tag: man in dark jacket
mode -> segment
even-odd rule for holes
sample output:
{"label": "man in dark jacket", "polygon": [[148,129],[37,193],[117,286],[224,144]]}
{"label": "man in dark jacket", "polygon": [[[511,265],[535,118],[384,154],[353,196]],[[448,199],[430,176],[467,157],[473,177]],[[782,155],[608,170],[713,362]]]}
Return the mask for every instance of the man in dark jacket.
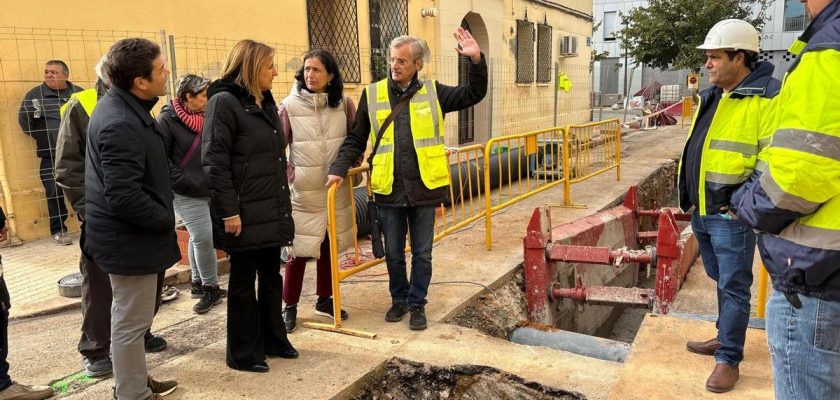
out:
{"label": "man in dark jacket", "polygon": [[116,398],[121,399],[138,399],[157,398],[157,394],[171,392],[177,384],[173,381],[157,382],[148,377],[144,349],[144,334],[150,328],[154,314],[158,276],[180,258],[175,235],[172,193],[163,140],[150,113],[160,96],[165,95],[169,70],[165,64],[158,45],[146,39],[134,38],[117,41],[109,51],[107,73],[113,85],[98,103],[89,123],[85,170],[85,239],[83,251],[103,270],[109,274],[113,295],[111,323],[111,344]]}
{"label": "man in dark jacket", "polygon": [[[400,36],[390,43],[390,57],[391,69],[389,78],[368,86],[362,93],[353,129],[349,132],[329,173],[327,185],[342,181],[351,165],[365,149],[369,137],[375,147],[377,134],[382,137],[372,160],[371,181],[385,242],[386,261],[389,273],[392,306],[385,315],[386,322],[398,322],[411,310],[409,327],[414,330],[424,330],[427,326],[424,307],[432,273],[432,243],[434,234],[435,208],[446,200],[449,188],[449,165],[444,144],[443,120],[445,113],[460,110],[477,104],[485,96],[487,87],[487,67],[479,46],[468,31],[458,28],[454,35],[458,43],[457,53],[470,59],[469,85],[454,87],[447,86],[435,81],[420,81],[417,76],[429,54],[425,42],[413,36]],[[405,96],[410,96],[410,105],[393,117],[393,123],[380,133],[380,126],[387,115]],[[410,232],[412,256],[411,280],[407,280],[404,250],[407,232]]]}
{"label": "man in dark jacket", "polygon": [[54,154],[60,122],[59,108],[68,101],[72,94],[84,90],[68,81],[69,68],[62,60],[51,60],[46,63],[44,73],[44,82],[30,90],[24,98],[19,111],[19,124],[24,133],[36,140],[36,154],[41,159],[40,168],[40,178],[44,187],[50,221],[50,232],[55,242],[61,245],[68,245],[72,243],[67,234],[67,229],[64,223],[67,218],[67,211],[62,190],[57,187],[54,178]]}
{"label": "man in dark jacket", "polygon": [[[87,137],[87,129],[90,117],[98,102],[111,86],[105,70],[107,66],[107,56],[103,56],[95,69],[98,78],[95,84],[95,88],[75,93],[67,103],[61,107],[62,120],[59,131],[55,157],[55,181],[63,190],[82,225],[80,244],[83,249],[85,240],[84,228],[85,204],[84,182],[85,168],[85,149]],[[112,295],[109,276],[82,252],[79,265],[82,276],[82,333],[77,347],[83,358],[83,366],[87,375],[93,377],[103,376],[112,373],[110,353]],[[168,345],[164,339],[147,332],[145,336],[145,348],[147,352],[162,351]],[[162,289],[163,276],[158,277],[158,298]]]}
{"label": "man in dark jacket", "polygon": [[[9,369],[9,363],[7,362],[8,350],[8,329],[10,302],[10,296],[3,275],[3,267],[0,261],[0,399],[30,399],[37,400],[46,399],[50,397],[54,394],[53,389],[48,386],[32,386],[22,384],[12,381],[8,373]],[[6,217],[1,207],[0,210],[0,244],[8,239],[8,228],[6,225]]]}

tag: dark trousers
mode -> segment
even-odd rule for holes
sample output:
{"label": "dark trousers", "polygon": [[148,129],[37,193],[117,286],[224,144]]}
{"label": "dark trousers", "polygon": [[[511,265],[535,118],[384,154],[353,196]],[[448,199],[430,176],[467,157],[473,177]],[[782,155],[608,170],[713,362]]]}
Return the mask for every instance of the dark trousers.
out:
{"label": "dark trousers", "polygon": [[[378,210],[382,232],[385,240],[386,262],[389,275],[389,287],[393,303],[399,303],[413,305],[425,305],[432,274],[432,246],[434,234],[435,212],[435,206],[419,206],[417,207],[379,207]],[[407,277],[405,254],[406,234],[410,232],[412,260],[410,282]]]}
{"label": "dark trousers", "polygon": [[[83,277],[82,286],[82,299],[81,303],[82,317],[81,335],[78,345],[78,349],[81,355],[90,360],[105,357],[109,357],[111,340],[111,309],[113,296],[109,274],[103,271],[88,257],[82,252],[79,265]],[[157,281],[157,294],[155,306],[155,315],[158,311],[165,273],[159,273]],[[80,245],[83,246],[85,238],[83,225],[81,231]],[[152,336],[148,330],[144,336],[147,342]]]}
{"label": "dark trousers", "polygon": [[[267,355],[277,354],[289,344],[282,316],[282,278],[279,273],[281,263],[279,246],[261,249],[244,251],[234,251],[230,253],[230,269],[227,306],[227,343],[226,362],[229,367],[236,369],[243,369],[264,361]],[[254,283],[258,278],[257,290]]]}
{"label": "dark trousers", "polygon": [[54,161],[50,156],[41,158],[39,174],[41,181],[44,186],[48,209],[51,235],[55,235],[67,231],[65,224],[67,218],[68,212],[65,204],[63,192],[57,185],[55,179]]}
{"label": "dark trousers", "polygon": [[[296,305],[300,299],[305,271],[305,266],[311,257],[298,257],[285,264],[285,277],[283,293],[284,301],[286,305]],[[320,247],[320,255],[316,262],[316,292],[319,297],[332,297],[331,265],[329,245],[329,238],[326,236]]]}
{"label": "dark trousers", "polygon": [[7,361],[8,353],[8,329],[10,301],[9,293],[4,279],[0,276],[0,309],[0,326],[0,391],[12,385],[12,381],[8,373],[9,369],[9,365]]}

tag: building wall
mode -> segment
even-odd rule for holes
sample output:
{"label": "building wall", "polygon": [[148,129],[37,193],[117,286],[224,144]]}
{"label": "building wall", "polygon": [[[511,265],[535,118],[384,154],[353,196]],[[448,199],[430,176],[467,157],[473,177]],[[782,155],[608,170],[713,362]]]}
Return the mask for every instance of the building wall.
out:
{"label": "building wall", "polygon": [[[197,73],[216,79],[231,47],[240,39],[250,38],[266,42],[277,49],[275,61],[279,74],[274,83],[274,95],[279,101],[289,93],[295,71],[301,66],[301,55],[310,47],[306,0],[274,1],[252,0],[248,7],[221,0],[190,1],[182,0],[131,2],[96,1],[90,0],[62,8],[58,19],[53,5],[21,2],[4,3],[0,21],[0,130],[2,205],[10,214],[13,233],[23,241],[47,236],[49,232],[44,190],[38,177],[38,161],[33,140],[21,132],[17,122],[18,107],[25,92],[41,83],[43,63],[49,59],[63,59],[70,65],[72,82],[90,88],[95,80],[93,66],[113,42],[125,37],[142,36],[163,44],[165,53],[174,72],[172,82],[182,73]],[[558,94],[558,124],[588,121],[589,53],[585,38],[591,34],[591,21],[573,16],[553,5],[570,8],[579,14],[591,14],[591,3],[581,0],[409,0],[408,5],[408,33],[427,39],[433,55],[421,75],[451,85],[458,84],[456,44],[451,34],[466,18],[485,52],[491,72],[490,93],[475,109],[471,123],[475,125],[475,143],[481,143],[495,136],[553,126],[555,87],[554,83],[518,85],[514,83],[516,20],[528,14],[529,20],[549,23],[553,28],[553,58],[574,82],[572,92]],[[356,0],[359,59],[361,82],[345,84],[347,95],[356,100],[371,78],[369,1]],[[565,35],[579,36],[578,57],[558,58],[558,41]],[[447,116],[447,144],[457,145],[459,120],[456,112]],[[421,16],[421,9],[438,8],[437,17]],[[78,230],[72,211],[67,223],[71,230]],[[335,32],[351,32],[353,28],[341,25]]]}

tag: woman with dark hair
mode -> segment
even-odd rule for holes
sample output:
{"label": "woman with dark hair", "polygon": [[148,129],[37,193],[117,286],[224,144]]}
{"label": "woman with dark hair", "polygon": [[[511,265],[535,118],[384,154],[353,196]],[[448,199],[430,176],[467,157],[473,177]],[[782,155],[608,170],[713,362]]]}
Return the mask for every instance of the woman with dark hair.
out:
{"label": "woman with dark hair", "polygon": [[[293,245],[294,225],[286,173],[286,143],[281,131],[277,106],[270,91],[277,72],[273,61],[275,50],[265,44],[244,39],[234,46],[224,65],[221,78],[210,85],[206,116],[202,137],[202,160],[212,195],[216,222],[224,227],[224,234],[217,246],[229,251],[231,264],[227,310],[227,365],[234,369],[255,372],[269,372],[266,356],[297,358],[298,353],[288,340],[282,317],[282,278],[279,273],[282,249]],[[255,281],[258,276],[258,287],[255,292]]]}
{"label": "woman with dark hair", "polygon": [[[296,330],[297,305],[300,298],[306,263],[312,258],[316,258],[316,292],[318,296],[315,306],[315,314],[333,318],[330,254],[329,241],[327,237],[327,195],[326,178],[328,169],[337,156],[338,151],[354,121],[355,106],[349,98],[343,95],[343,83],[337,62],[332,54],[324,50],[311,50],[303,56],[304,63],[295,76],[296,81],[289,96],[283,102],[280,108],[280,119],[290,148],[289,165],[287,171],[288,180],[292,187],[291,198],[295,224],[294,253],[296,257],[286,263],[285,274],[284,301],[286,305],[283,314],[287,332]],[[339,251],[353,244],[354,234],[349,196],[344,195],[336,196],[337,239]],[[349,316],[342,309],[340,318],[345,319]],[[341,194],[346,193],[346,186],[341,186]]]}
{"label": "woman with dark hair", "polygon": [[219,287],[216,252],[213,246],[213,231],[210,210],[210,193],[202,167],[199,145],[204,124],[204,112],[207,101],[208,79],[196,75],[188,74],[180,78],[177,89],[176,97],[164,105],[157,119],[163,135],[167,153],[174,196],[173,202],[175,212],[180,216],[189,234],[187,250],[191,270],[192,284],[192,297],[201,299],[192,309],[199,314],[207,313],[215,305],[221,303],[227,292]]}

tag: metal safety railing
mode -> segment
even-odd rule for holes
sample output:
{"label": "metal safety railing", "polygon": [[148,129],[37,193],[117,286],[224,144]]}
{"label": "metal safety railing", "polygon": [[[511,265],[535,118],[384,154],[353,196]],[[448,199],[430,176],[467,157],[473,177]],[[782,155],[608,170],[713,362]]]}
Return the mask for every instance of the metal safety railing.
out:
{"label": "metal safety railing", "polygon": [[[560,184],[563,178],[563,164],[562,151],[565,129],[558,127],[494,138],[487,142],[484,148],[484,166],[485,236],[487,251],[492,249],[492,214],[517,202]],[[497,189],[495,195],[491,191]]]}
{"label": "metal safety railing", "polygon": [[[547,129],[495,138],[486,143],[462,147],[449,155],[450,173],[449,202],[440,204],[436,213],[434,242],[436,242],[484,217],[486,225],[486,244],[489,251],[492,244],[492,214],[515,203],[548,189],[564,183],[565,199],[569,199],[569,184],[582,181],[613,168],[617,169],[617,179],[620,178],[620,126],[618,118],[605,121]],[[332,185],[328,191],[328,230],[332,279],[334,316],[333,323],[303,322],[306,327],[374,339],[375,333],[343,327],[340,314],[342,299],[340,287],[341,281],[381,263],[385,260],[364,255],[358,239],[359,222],[353,212],[353,232],[355,237],[352,255],[348,252],[345,266],[339,261],[335,205],[337,196],[350,196],[350,211],[358,208],[354,185],[346,185],[348,193],[338,193],[338,185]],[[347,179],[353,182],[363,176],[366,184],[366,197],[371,193],[368,165],[350,169]],[[568,172],[573,169],[578,171],[573,175]]]}
{"label": "metal safety railing", "polygon": [[621,148],[621,124],[618,118],[584,124],[570,125],[566,128],[563,142],[564,206],[571,207],[575,206],[571,198],[571,184],[580,182],[612,169],[616,169],[616,180],[620,180]]}

